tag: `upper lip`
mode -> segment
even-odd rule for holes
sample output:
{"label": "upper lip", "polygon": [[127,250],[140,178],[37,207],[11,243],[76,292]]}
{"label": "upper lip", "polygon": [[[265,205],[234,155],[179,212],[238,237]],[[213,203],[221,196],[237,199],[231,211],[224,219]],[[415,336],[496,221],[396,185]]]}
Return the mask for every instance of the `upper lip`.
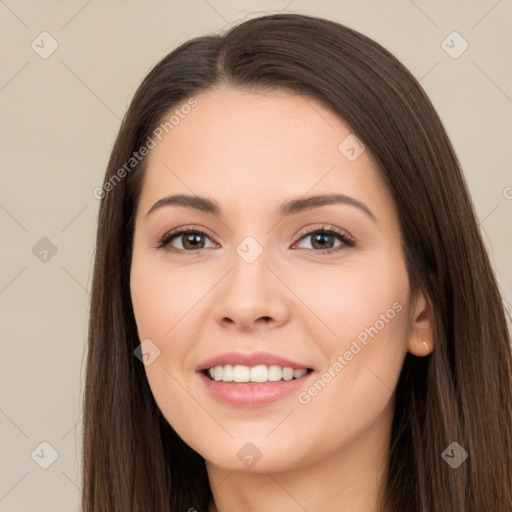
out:
{"label": "upper lip", "polygon": [[247,353],[229,352],[211,358],[203,362],[197,367],[197,371],[204,371],[216,366],[233,365],[242,365],[252,367],[259,365],[277,365],[283,367],[290,367],[294,369],[308,369],[312,367],[274,354],[262,352]]}

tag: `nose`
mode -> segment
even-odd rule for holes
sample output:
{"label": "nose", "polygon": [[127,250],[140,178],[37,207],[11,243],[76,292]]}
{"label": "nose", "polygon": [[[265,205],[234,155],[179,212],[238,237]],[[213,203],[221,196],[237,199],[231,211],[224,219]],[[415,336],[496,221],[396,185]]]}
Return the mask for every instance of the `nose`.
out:
{"label": "nose", "polygon": [[248,263],[239,257],[235,258],[234,265],[230,272],[224,278],[216,291],[215,304],[213,309],[215,320],[225,328],[248,332],[260,328],[275,328],[286,323],[289,317],[289,304],[286,287],[266,265],[265,259],[262,254],[254,263]]}

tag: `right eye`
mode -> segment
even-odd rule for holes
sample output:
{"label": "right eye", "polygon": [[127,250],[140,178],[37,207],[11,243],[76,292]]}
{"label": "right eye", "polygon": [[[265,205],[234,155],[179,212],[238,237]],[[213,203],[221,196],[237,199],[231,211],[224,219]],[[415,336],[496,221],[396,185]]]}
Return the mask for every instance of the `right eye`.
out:
{"label": "right eye", "polygon": [[[193,229],[183,229],[165,234],[159,242],[156,248],[165,248],[174,252],[194,252],[206,248],[205,246],[204,238],[212,239],[210,237],[205,231],[195,228]],[[176,240],[180,241],[181,247],[177,247],[171,244]]]}

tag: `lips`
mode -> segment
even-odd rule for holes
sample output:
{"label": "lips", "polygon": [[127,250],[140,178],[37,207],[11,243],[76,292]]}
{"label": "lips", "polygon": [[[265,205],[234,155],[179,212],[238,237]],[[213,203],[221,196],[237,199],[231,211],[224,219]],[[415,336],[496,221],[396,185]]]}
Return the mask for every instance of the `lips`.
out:
{"label": "lips", "polygon": [[[306,364],[269,353],[257,353],[247,354],[232,352],[223,354],[209,359],[200,364],[196,369],[204,386],[211,396],[218,401],[228,405],[240,407],[244,406],[248,407],[263,406],[294,394],[309,382],[315,371]],[[235,377],[237,370],[247,373],[249,370],[249,383],[245,378],[239,379]],[[233,374],[233,380],[224,381],[226,368]],[[268,371],[267,380],[264,379],[265,375],[260,375],[265,366]],[[254,379],[253,369],[257,369],[258,378]],[[277,378],[282,370],[281,378]]]}

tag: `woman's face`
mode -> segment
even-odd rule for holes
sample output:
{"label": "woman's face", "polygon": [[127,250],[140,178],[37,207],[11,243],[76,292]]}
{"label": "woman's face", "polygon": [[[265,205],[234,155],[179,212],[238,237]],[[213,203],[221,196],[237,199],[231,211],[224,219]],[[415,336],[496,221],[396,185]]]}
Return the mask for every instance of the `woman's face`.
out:
{"label": "woman's face", "polygon": [[[214,465],[237,471],[277,471],[302,467],[336,456],[360,456],[363,449],[371,457],[373,448],[388,439],[393,411],[393,395],[406,351],[421,352],[415,321],[418,301],[412,303],[395,207],[377,173],[369,151],[360,146],[347,125],[317,101],[282,91],[244,92],[223,86],[197,95],[195,107],[181,109],[179,118],[151,151],[137,210],[131,272],[131,292],[138,333],[142,344],[149,384],[163,415],[186,443]],[[210,367],[215,367],[212,380],[207,374]]]}

